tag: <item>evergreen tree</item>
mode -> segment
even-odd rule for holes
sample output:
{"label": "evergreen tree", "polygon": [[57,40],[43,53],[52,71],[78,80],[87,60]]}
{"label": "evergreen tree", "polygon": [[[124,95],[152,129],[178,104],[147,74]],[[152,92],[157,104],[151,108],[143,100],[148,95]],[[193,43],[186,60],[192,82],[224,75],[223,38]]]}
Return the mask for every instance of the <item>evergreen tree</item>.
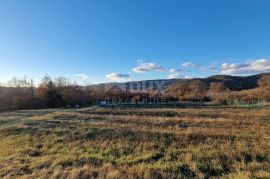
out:
{"label": "evergreen tree", "polygon": [[39,88],[40,88],[41,96],[45,97],[46,103],[48,107],[56,107],[63,106],[64,104],[62,97],[57,90],[56,86],[49,76],[45,76],[42,81],[42,83]]}

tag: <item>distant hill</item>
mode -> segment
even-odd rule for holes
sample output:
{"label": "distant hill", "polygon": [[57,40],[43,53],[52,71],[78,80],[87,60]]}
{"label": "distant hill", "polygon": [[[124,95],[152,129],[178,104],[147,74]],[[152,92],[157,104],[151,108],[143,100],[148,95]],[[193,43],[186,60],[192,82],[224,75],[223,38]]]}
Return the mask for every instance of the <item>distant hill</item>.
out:
{"label": "distant hill", "polygon": [[257,87],[258,80],[265,74],[257,74],[259,75],[245,76],[244,77],[238,76],[218,75],[213,76],[203,79],[203,81],[209,85],[212,82],[223,82],[227,88],[233,91],[238,91],[248,89],[252,89],[256,87]]}
{"label": "distant hill", "polygon": [[264,73],[266,74],[260,74],[249,76],[238,76],[220,75],[216,75],[205,78],[202,78],[192,79],[188,81],[200,80],[208,86],[213,82],[223,82],[226,88],[230,89],[232,91],[238,91],[243,90],[256,88],[258,86],[258,82],[260,78],[264,75],[270,75],[270,74]]}
{"label": "distant hill", "polygon": [[134,90],[139,92],[143,90],[152,89],[159,89],[164,90],[170,86],[171,85],[184,80],[182,79],[160,79],[156,80],[151,80],[133,81],[121,83],[114,82],[110,83],[103,83],[95,85],[93,86],[96,88],[97,88],[101,90],[109,90],[113,88],[114,89],[118,88],[124,91],[129,91]]}
{"label": "distant hill", "polygon": [[230,89],[232,91],[238,91],[248,89],[252,89],[257,87],[258,80],[264,75],[270,75],[270,73],[262,73],[264,74],[260,74],[249,76],[238,76],[220,75],[216,75],[205,78],[182,79],[166,79],[150,80],[136,81],[132,81],[124,83],[104,83],[95,85],[93,86],[103,89],[107,90],[105,89],[113,88],[117,87],[123,90],[129,91],[130,89],[134,89],[138,91],[138,92],[142,90],[148,89],[152,88],[153,89],[161,88],[159,89],[163,90],[167,89],[170,86],[174,84],[179,83],[186,81],[191,82],[191,83],[196,80],[200,80],[201,81],[208,86],[213,82],[223,82],[226,88]]}

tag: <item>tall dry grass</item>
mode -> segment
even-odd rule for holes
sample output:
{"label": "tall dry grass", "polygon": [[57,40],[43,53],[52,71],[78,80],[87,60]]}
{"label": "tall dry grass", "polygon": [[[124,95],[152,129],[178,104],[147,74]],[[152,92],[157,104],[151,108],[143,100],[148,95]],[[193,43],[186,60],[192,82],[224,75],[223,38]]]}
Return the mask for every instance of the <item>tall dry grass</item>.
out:
{"label": "tall dry grass", "polygon": [[211,108],[158,108],[154,109],[132,108],[103,108],[93,107],[75,110],[44,110],[18,111],[6,113],[0,113],[0,177],[12,178],[16,177],[29,178],[151,178],[241,178],[249,177],[260,178],[270,178],[270,122],[269,124],[270,109]]}

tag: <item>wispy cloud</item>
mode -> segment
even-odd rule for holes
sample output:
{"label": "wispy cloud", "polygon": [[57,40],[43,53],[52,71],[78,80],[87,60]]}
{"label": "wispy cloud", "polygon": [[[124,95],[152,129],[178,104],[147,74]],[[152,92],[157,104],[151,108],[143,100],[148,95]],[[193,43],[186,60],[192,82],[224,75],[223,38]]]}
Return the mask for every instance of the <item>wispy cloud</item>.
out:
{"label": "wispy cloud", "polygon": [[179,74],[169,74],[168,77],[168,79],[190,79],[193,77],[187,76],[189,75]]}
{"label": "wispy cloud", "polygon": [[111,74],[107,74],[106,77],[109,81],[116,82],[122,82],[128,80],[129,80],[130,76],[129,74],[115,73],[109,73]]}
{"label": "wispy cloud", "polygon": [[148,63],[140,61],[139,60],[139,65],[132,69],[133,72],[138,73],[143,73],[153,71],[157,71],[161,72],[166,70],[162,67],[162,66],[155,63],[150,62]]}
{"label": "wispy cloud", "polygon": [[176,69],[172,68],[173,69],[169,69],[168,72],[171,73],[178,73],[187,72],[185,71],[180,69]]}
{"label": "wispy cloud", "polygon": [[197,63],[190,62],[186,62],[181,65],[185,68],[191,68],[189,67],[194,68],[195,68],[203,72],[214,71],[219,69],[217,66],[218,63],[215,61],[213,62],[210,63],[212,64],[207,65],[195,64]]}
{"label": "wispy cloud", "polygon": [[200,69],[200,71],[205,72],[218,70],[219,68],[215,66],[211,65],[207,66],[202,66],[198,69]]}
{"label": "wispy cloud", "polygon": [[186,62],[181,65],[184,67],[195,67],[193,68],[197,67],[201,67],[201,65],[193,63],[194,62]]}
{"label": "wispy cloud", "polygon": [[180,78],[180,74],[169,74],[168,77],[168,79],[176,79]]}
{"label": "wispy cloud", "polygon": [[242,64],[238,64],[230,63],[232,64],[227,63],[223,63],[221,66],[220,72],[221,74],[230,75],[236,75],[257,73],[270,72],[270,61],[266,59],[258,59],[250,61]]}
{"label": "wispy cloud", "polygon": [[168,79],[172,79],[185,78],[186,75],[182,74],[185,72],[187,72],[187,71],[179,69],[175,69],[173,68],[171,69],[170,69],[167,71],[171,74],[168,75]]}

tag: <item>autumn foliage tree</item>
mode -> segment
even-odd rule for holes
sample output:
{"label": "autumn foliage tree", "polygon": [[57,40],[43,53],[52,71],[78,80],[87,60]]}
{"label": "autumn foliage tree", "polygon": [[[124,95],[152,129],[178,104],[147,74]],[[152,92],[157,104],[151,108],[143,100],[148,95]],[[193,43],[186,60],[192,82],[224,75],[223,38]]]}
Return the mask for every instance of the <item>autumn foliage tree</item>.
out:
{"label": "autumn foliage tree", "polygon": [[261,99],[265,99],[269,100],[270,98],[270,75],[263,75],[259,81],[258,82],[259,89],[260,91],[259,96]]}
{"label": "autumn foliage tree", "polygon": [[200,80],[196,80],[191,83],[190,84],[190,92],[189,99],[197,101],[203,101],[207,96],[207,85],[201,81]]}
{"label": "autumn foliage tree", "polygon": [[171,86],[166,92],[170,96],[175,97],[173,98],[178,98],[178,100],[183,101],[203,101],[207,96],[207,85],[205,85],[202,81],[198,80],[194,80],[192,81],[187,81],[181,82]]}
{"label": "autumn foliage tree", "polygon": [[269,89],[270,87],[270,75],[263,75],[259,81],[258,82],[258,86],[261,88],[265,88]]}
{"label": "autumn foliage tree", "polygon": [[58,92],[56,87],[54,83],[49,76],[45,76],[42,81],[42,82],[39,86],[38,90],[40,95],[46,100],[46,103],[48,107],[56,107],[63,106],[64,102],[63,103],[62,97]]}

